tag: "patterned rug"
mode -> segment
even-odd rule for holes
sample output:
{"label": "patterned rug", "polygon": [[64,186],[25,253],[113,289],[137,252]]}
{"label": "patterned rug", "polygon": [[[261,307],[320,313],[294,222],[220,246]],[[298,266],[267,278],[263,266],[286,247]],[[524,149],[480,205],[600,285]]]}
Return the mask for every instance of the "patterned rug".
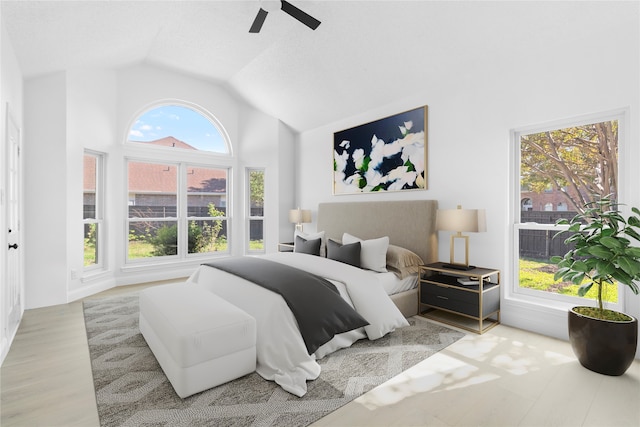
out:
{"label": "patterned rug", "polygon": [[104,426],[306,426],[463,337],[463,333],[427,321],[418,317],[409,319],[411,325],[375,341],[361,340],[348,349],[340,350],[320,360],[322,371],[319,378],[308,383],[308,393],[301,398],[291,395],[272,382],[265,380],[255,372],[223,385],[183,399],[177,396],[138,329],[138,295],[129,295],[84,301],[84,313],[100,423]]}

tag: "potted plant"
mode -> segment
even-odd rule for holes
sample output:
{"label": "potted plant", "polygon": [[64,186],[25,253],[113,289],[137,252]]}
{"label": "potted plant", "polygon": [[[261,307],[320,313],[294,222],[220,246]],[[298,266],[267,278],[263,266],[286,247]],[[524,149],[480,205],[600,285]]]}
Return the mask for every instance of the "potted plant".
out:
{"label": "potted plant", "polygon": [[559,266],[554,278],[580,285],[578,295],[583,296],[595,285],[597,307],[578,306],[571,309],[568,314],[569,336],[573,351],[582,365],[590,370],[607,375],[622,375],[632,363],[636,353],[638,330],[638,320],[632,316],[605,308],[603,302],[603,288],[606,283],[614,285],[618,282],[627,286],[637,295],[639,291],[637,284],[633,281],[640,279],[640,248],[632,245],[630,238],[640,242],[640,209],[632,208],[632,215],[625,219],[614,204],[610,196],[606,196],[585,205],[584,212],[579,213],[570,220],[560,219],[556,224],[569,225],[568,229],[559,233],[572,233],[564,242],[572,248],[563,257],[555,256],[550,260]]}

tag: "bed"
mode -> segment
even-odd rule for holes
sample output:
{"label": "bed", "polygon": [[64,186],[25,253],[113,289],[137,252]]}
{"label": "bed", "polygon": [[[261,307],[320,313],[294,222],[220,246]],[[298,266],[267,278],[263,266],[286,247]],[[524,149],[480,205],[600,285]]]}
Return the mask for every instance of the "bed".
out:
{"label": "bed", "polygon": [[[416,288],[388,296],[376,273],[322,257],[300,253],[275,253],[260,256],[261,259],[283,264],[315,274],[329,281],[353,310],[369,323],[365,326],[335,334],[332,339],[310,352],[297,321],[284,297],[230,272],[204,265],[198,268],[187,282],[196,283],[223,298],[253,316],[257,322],[257,373],[266,379],[274,381],[287,391],[297,396],[303,396],[307,390],[306,381],[316,379],[320,373],[320,365],[315,361],[341,348],[348,347],[361,338],[377,339],[396,329],[408,325],[405,317],[417,314],[418,304]],[[395,202],[324,203],[319,205],[317,229],[325,232],[326,237],[341,241],[344,231],[365,240],[388,236],[390,244],[405,248],[419,255],[425,263],[433,262],[437,254],[437,243],[434,225],[437,205],[436,201],[403,201]]]}
{"label": "bed", "polygon": [[[327,238],[341,240],[344,231],[365,239],[371,239],[383,236],[389,236],[390,243],[410,250],[418,254],[425,264],[438,261],[438,248],[437,231],[435,227],[436,210],[438,206],[436,200],[413,200],[409,201],[399,201],[338,203],[319,203],[317,226],[317,231],[324,231]],[[407,291],[390,295],[393,301],[406,318],[418,313],[418,293],[416,287]]]}

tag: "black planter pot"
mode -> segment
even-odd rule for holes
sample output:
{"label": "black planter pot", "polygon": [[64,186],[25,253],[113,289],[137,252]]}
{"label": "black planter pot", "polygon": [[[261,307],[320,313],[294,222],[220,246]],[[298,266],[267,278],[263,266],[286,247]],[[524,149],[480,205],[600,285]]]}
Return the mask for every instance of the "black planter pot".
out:
{"label": "black planter pot", "polygon": [[626,322],[617,322],[591,318],[580,314],[571,309],[568,313],[568,324],[570,341],[572,348],[580,363],[586,368],[595,372],[607,375],[616,376],[622,375],[629,367],[634,359],[636,351],[638,334],[638,320],[630,316],[633,320]]}

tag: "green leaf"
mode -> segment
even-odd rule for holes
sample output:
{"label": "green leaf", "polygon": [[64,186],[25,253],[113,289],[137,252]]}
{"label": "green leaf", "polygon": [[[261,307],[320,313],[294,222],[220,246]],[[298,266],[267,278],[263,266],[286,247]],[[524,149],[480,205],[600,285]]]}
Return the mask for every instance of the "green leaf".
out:
{"label": "green leaf", "polygon": [[640,258],[640,248],[636,247],[628,247],[627,249],[626,247],[625,253],[629,256],[636,258]]}
{"label": "green leaf", "polygon": [[617,262],[621,269],[629,275],[632,276],[637,276],[640,271],[640,263],[632,258],[624,256],[618,258]]}
{"label": "green leaf", "polygon": [[576,285],[579,285],[583,280],[585,276],[585,273],[581,273],[574,275],[571,279],[572,283]]}
{"label": "green leaf", "polygon": [[624,284],[630,286],[633,284],[633,278],[627,274],[624,270],[620,269],[614,271],[611,275],[613,278],[619,282]]}
{"label": "green leaf", "polygon": [[640,234],[638,233],[634,230],[630,228],[627,228],[625,231],[626,234],[631,237],[638,241],[640,241]]}
{"label": "green leaf", "polygon": [[570,268],[575,271],[586,273],[586,272],[590,271],[590,269],[587,264],[583,261],[578,260],[573,263]]}
{"label": "green leaf", "polygon": [[[371,160],[371,157],[368,155],[363,158],[363,162],[359,170],[363,172],[367,172],[369,168],[369,164]],[[363,188],[362,186],[361,188]]]}
{"label": "green leaf", "polygon": [[550,262],[556,264],[560,263],[563,259],[562,257],[555,255],[550,258]]}
{"label": "green leaf", "polygon": [[609,237],[605,236],[605,237],[600,238],[600,243],[606,247],[611,249],[615,249],[622,248],[623,246],[621,242],[617,239],[613,237]]}
{"label": "green leaf", "polygon": [[581,228],[582,223],[572,223],[567,231],[572,232],[579,232]]}
{"label": "green leaf", "polygon": [[406,166],[408,172],[414,172],[416,171],[415,167],[411,161],[409,160],[407,160],[404,164],[403,166]]}
{"label": "green leaf", "polygon": [[616,269],[615,265],[611,262],[607,260],[601,260],[596,264],[597,275],[603,277],[601,278],[606,278],[606,276],[611,275],[616,271]]}
{"label": "green leaf", "polygon": [[564,279],[565,274],[566,274],[571,271],[570,268],[566,267],[564,268],[562,268],[558,269],[554,275],[554,281],[556,281],[560,279]]}
{"label": "green leaf", "polygon": [[597,246],[592,246],[587,249],[588,253],[599,258],[604,259],[610,259],[613,255],[610,251],[605,248],[605,247],[599,245]]}
{"label": "green leaf", "polygon": [[579,287],[578,291],[578,295],[581,297],[584,297],[589,290],[590,290],[594,283],[592,282],[590,282]]}

